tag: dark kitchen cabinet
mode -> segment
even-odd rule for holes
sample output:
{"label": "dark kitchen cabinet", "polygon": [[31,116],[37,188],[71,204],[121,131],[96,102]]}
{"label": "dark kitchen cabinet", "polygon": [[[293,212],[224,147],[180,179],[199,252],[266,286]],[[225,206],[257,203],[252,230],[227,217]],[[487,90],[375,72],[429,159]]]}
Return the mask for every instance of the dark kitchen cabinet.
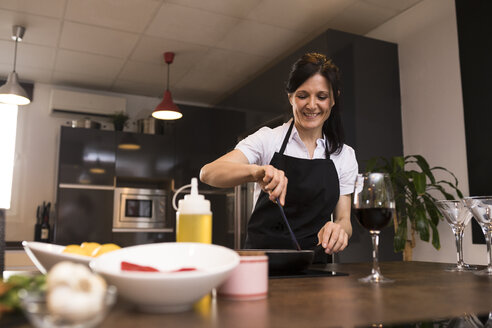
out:
{"label": "dark kitchen cabinet", "polygon": [[54,242],[61,245],[74,244],[79,244],[86,241],[104,243],[110,243],[112,239],[113,197],[113,190],[104,190],[69,188],[58,188],[57,207]]}
{"label": "dark kitchen cabinet", "polygon": [[[116,132],[116,146],[115,150],[116,154],[116,159],[115,174],[117,177],[151,179],[172,179],[175,162],[175,147],[174,136],[172,132],[162,135],[153,135],[136,133],[120,132]],[[120,146],[124,144],[129,145],[134,145],[130,149]]]}
{"label": "dark kitchen cabinet", "polygon": [[93,129],[62,127],[60,139],[58,177],[59,184],[79,184],[102,185],[114,185],[115,161],[115,141],[114,132],[110,131],[104,131]]}
{"label": "dark kitchen cabinet", "polygon": [[[244,112],[215,108],[205,108],[186,105],[179,105],[183,114],[183,118],[175,122],[176,148],[176,163],[174,177],[176,187],[190,183],[192,177],[198,177],[201,167],[223,155],[233,149],[237,142],[238,136],[244,132],[246,115]],[[200,183],[200,188],[210,188],[206,185]]]}
{"label": "dark kitchen cabinet", "polygon": [[131,246],[145,244],[161,242],[175,242],[175,232],[166,232],[168,233],[160,232],[114,232],[112,235],[112,242],[122,247],[126,247]]}
{"label": "dark kitchen cabinet", "polygon": [[[164,135],[154,135],[124,132],[106,131],[91,129],[62,127],[60,141],[59,164],[59,183],[66,184],[114,185],[114,177],[122,177],[152,179],[172,179],[175,162],[175,149],[174,134],[171,129],[165,130],[170,132]],[[125,143],[135,145],[139,149],[122,149],[118,146]]]}
{"label": "dark kitchen cabinet", "polygon": [[95,129],[61,127],[58,168],[58,179],[55,222],[54,229],[54,243],[59,244],[79,244],[85,241],[92,241],[102,243],[107,243],[111,242],[115,164],[115,136],[113,131],[103,131]]}
{"label": "dark kitchen cabinet", "polygon": [[[123,182],[126,187],[149,188],[169,188],[171,183],[162,184],[162,180],[172,180],[173,176],[175,150],[173,130],[167,124],[166,135],[153,135],[78,128],[62,127],[60,137],[56,210],[54,233],[54,242],[58,244],[78,244],[85,241],[93,241],[101,243],[115,242],[125,246],[143,243],[172,240],[174,233],[163,234],[144,232],[113,233],[114,187]],[[125,143],[135,145],[130,149],[122,149],[117,146]],[[156,186],[152,181],[159,181]],[[175,214],[168,211],[167,215]]]}
{"label": "dark kitchen cabinet", "polygon": [[[60,143],[59,168],[59,184],[57,188],[57,214],[55,224],[55,242],[60,244],[77,243],[88,240],[102,242],[112,241],[124,246],[153,242],[174,240],[174,232],[167,233],[151,232],[112,232],[114,187],[155,188],[168,190],[171,201],[172,195],[172,181],[177,188],[185,184],[189,184],[192,177],[198,177],[200,168],[205,164],[233,149],[240,134],[244,132],[246,113],[221,109],[179,105],[185,117],[175,122],[165,122],[162,135],[155,135],[87,129],[62,128]],[[226,209],[224,195],[207,195],[206,198],[212,201],[214,228],[214,243],[232,246],[232,216],[229,204]],[[104,168],[104,173],[94,173],[89,170],[97,165]],[[175,212],[170,203],[168,214],[170,221],[174,221]],[[212,188],[200,183],[200,192]],[[134,147],[121,147],[122,143]]]}

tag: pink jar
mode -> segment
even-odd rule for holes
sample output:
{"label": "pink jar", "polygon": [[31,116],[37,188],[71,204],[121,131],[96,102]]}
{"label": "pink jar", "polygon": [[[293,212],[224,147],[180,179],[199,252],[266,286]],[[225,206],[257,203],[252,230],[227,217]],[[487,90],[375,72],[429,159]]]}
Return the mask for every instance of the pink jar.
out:
{"label": "pink jar", "polygon": [[262,251],[238,251],[240,258],[240,263],[234,270],[231,275],[219,288],[217,292],[219,297],[234,300],[256,300],[266,298],[268,293],[268,258]]}

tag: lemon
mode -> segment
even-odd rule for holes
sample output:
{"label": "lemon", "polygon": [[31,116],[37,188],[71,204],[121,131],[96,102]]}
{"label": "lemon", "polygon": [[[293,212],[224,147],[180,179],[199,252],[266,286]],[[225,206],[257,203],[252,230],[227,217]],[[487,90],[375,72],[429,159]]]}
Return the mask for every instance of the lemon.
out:
{"label": "lemon", "polygon": [[89,253],[79,245],[69,245],[65,247],[62,253],[77,254],[77,255],[90,256],[90,253]]}
{"label": "lemon", "polygon": [[92,254],[94,250],[100,246],[100,244],[96,242],[84,242],[81,244],[81,248],[85,250],[86,250],[87,254],[90,255]]}
{"label": "lemon", "polygon": [[117,245],[112,243],[108,243],[110,244],[105,244],[101,245],[95,249],[94,250],[91,255],[93,257],[97,257],[105,253],[120,249],[120,246]]}

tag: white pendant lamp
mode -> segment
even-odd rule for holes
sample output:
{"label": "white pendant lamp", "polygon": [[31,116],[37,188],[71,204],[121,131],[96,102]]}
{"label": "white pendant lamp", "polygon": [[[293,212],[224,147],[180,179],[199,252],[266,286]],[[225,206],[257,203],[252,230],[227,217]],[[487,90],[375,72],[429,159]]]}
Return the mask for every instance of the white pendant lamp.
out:
{"label": "white pendant lamp", "polygon": [[173,62],[175,54],[172,52],[165,52],[164,55],[165,62],[167,63],[168,74],[167,75],[167,85],[162,102],[153,110],[152,116],[157,119],[166,120],[174,120],[179,119],[183,116],[180,110],[177,105],[173,102],[171,94],[169,90],[169,82],[170,64]]}
{"label": "white pendant lamp", "polygon": [[16,70],[15,72],[16,67],[17,45],[19,41],[22,41],[23,36],[25,32],[25,27],[16,25],[17,26],[13,26],[12,39],[15,40],[15,46],[13,67],[13,71],[9,73],[7,81],[4,85],[0,87],[0,102],[2,103],[16,105],[26,105],[30,103],[27,93],[20,84]]}

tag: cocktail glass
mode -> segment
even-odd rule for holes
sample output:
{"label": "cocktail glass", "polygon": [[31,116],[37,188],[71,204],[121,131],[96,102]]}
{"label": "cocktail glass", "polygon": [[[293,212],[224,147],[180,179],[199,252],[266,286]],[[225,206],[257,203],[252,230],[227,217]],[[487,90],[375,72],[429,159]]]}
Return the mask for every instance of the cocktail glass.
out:
{"label": "cocktail glass", "polygon": [[470,222],[472,215],[465,205],[459,200],[441,200],[436,202],[436,206],[443,215],[446,221],[451,227],[456,239],[457,258],[457,262],[456,266],[448,267],[446,271],[456,272],[471,271],[476,270],[477,268],[463,262],[463,235],[466,225]]}
{"label": "cocktail glass", "polygon": [[484,325],[484,328],[492,328],[492,312],[489,312],[489,314],[488,319]]}
{"label": "cocktail glass", "polygon": [[[471,313],[466,313],[461,316],[456,318],[452,318],[446,325],[443,326],[450,328],[480,328],[484,327],[484,326],[480,320],[475,314]],[[438,326],[441,327],[441,325]]]}
{"label": "cocktail glass", "polygon": [[463,199],[463,202],[473,215],[476,220],[479,224],[484,234],[486,241],[487,245],[488,261],[487,269],[475,272],[476,274],[481,275],[492,275],[492,252],[491,248],[492,234],[492,196],[481,196],[479,197],[467,197]]}

